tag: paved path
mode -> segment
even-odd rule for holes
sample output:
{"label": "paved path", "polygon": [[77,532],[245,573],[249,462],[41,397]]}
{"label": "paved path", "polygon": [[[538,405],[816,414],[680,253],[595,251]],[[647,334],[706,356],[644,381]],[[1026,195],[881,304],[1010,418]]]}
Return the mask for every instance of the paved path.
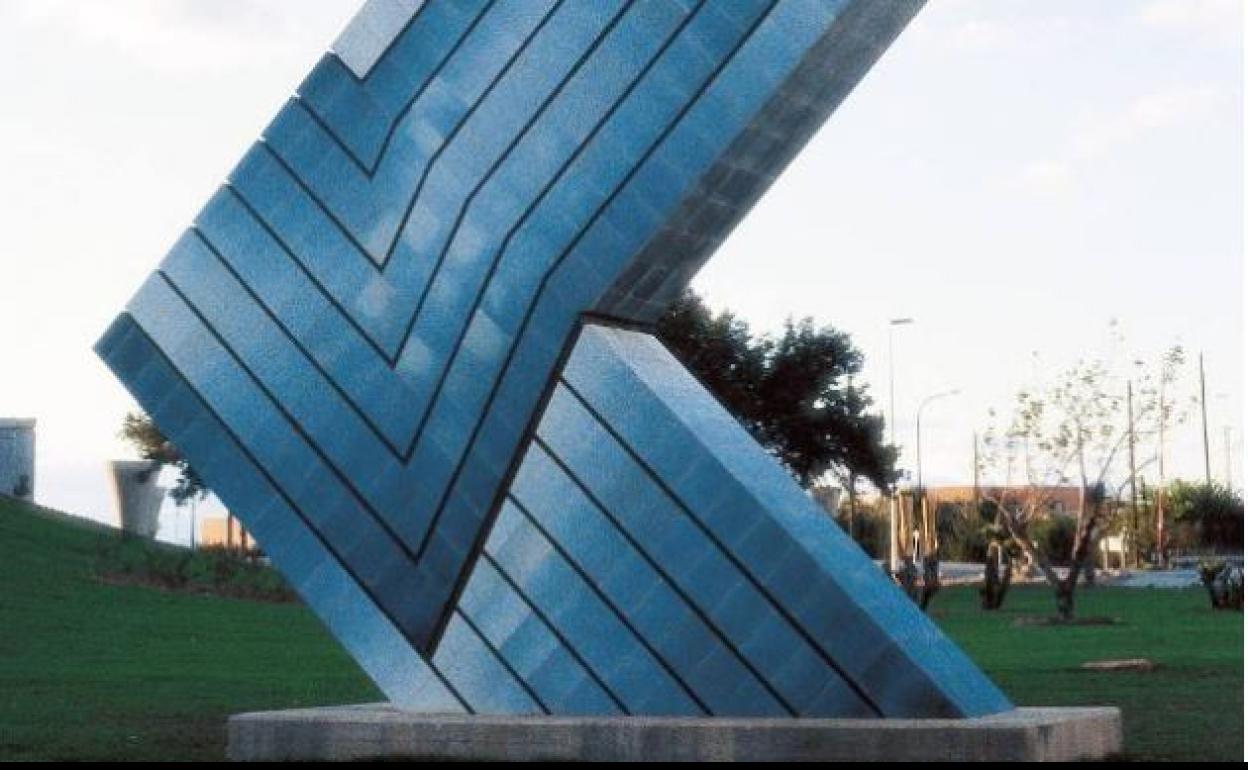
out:
{"label": "paved path", "polygon": [[[1201,585],[1196,569],[1177,569],[1164,571],[1135,569],[1105,571],[1097,569],[1097,580],[1100,585],[1135,588],[1184,588]],[[984,567],[982,563],[969,562],[941,562],[941,574],[942,584],[951,585],[976,584],[982,582]],[[1033,577],[1023,581],[1014,582],[1037,583],[1045,582],[1043,576],[1037,571]],[[1057,568],[1058,575],[1065,576],[1066,568]]]}

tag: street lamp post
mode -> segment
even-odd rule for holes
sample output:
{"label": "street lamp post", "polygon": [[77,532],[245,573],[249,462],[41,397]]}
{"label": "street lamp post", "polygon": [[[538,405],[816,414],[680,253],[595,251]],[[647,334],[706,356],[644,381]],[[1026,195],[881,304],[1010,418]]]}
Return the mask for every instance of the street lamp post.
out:
{"label": "street lamp post", "polygon": [[1225,425],[1223,428],[1224,439],[1225,467],[1225,474],[1227,489],[1234,489],[1232,473],[1232,453],[1231,449],[1232,439],[1232,425]]}
{"label": "street lamp post", "polygon": [[938,399],[959,394],[960,390],[955,389],[937,393],[930,395],[922,401],[916,413],[916,464],[917,490],[923,490],[921,451],[921,419],[924,408],[932,402]]}
{"label": "street lamp post", "polygon": [[1208,419],[1206,397],[1206,387],[1203,351],[1199,356],[1199,370],[1200,402],[1203,440],[1205,474],[1207,487],[1212,485],[1212,477],[1211,473],[1208,428]]}
{"label": "street lamp post", "polygon": [[893,331],[895,327],[914,324],[913,318],[906,317],[890,319],[888,332],[889,354],[889,389],[890,411],[889,421],[890,433],[890,443],[896,446],[895,431],[896,422],[895,401],[895,388],[894,375],[895,371],[894,358],[894,336]]}
{"label": "street lamp post", "polygon": [[[895,375],[893,331],[895,327],[913,324],[913,319],[908,317],[890,319],[888,327],[889,362],[889,392],[890,412],[889,419],[890,443],[895,449],[896,445],[895,429],[896,423],[894,373]],[[895,574],[898,566],[898,553],[896,536],[897,524],[897,498],[895,489],[890,497],[889,516],[890,525],[889,532],[889,574]]]}

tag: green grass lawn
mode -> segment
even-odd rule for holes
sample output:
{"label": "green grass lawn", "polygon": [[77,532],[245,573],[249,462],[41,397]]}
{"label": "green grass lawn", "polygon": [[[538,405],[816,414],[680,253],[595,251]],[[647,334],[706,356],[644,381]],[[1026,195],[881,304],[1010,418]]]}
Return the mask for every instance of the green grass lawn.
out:
{"label": "green grass lawn", "polygon": [[0,501],[0,759],[223,759],[225,716],[238,711],[380,699],[379,693],[303,605],[255,602],[100,583],[92,575],[97,553],[117,538],[111,531],[30,513],[29,509]]}
{"label": "green grass lawn", "polygon": [[[1077,616],[1107,616],[1121,620],[1121,624],[1094,626],[1015,626],[1012,622],[1021,616],[1054,615],[1053,593],[1044,586],[1013,587],[1002,610],[993,613],[981,611],[975,589],[959,588],[937,594],[931,611],[940,624],[1018,705],[1115,705],[1123,711],[1127,753],[1131,759],[1208,760],[1243,760],[1243,614],[1212,611],[1204,588],[1182,590],[1099,587],[1080,591],[1076,599]],[[1148,658],[1159,666],[1152,672],[1092,672],[1079,670],[1079,665],[1090,660]]]}
{"label": "green grass lawn", "polygon": [[[0,500],[0,759],[222,759],[225,717],[239,711],[378,700],[379,694],[302,605],[255,602],[102,583],[92,573],[97,554],[116,538],[109,530]],[[936,597],[932,614],[1020,705],[1108,704],[1122,706],[1126,719],[1128,753],[1134,758],[1239,760],[1242,756],[1242,615],[1212,613],[1202,592],[1099,588],[1080,595],[1078,610],[1085,615],[1111,615],[1125,622],[1114,626],[1014,628],[1010,623],[1021,614],[1049,614],[1053,605],[1045,589],[1015,588],[1001,613],[982,613],[972,589],[949,589]],[[1162,666],[1152,673],[1089,673],[1076,670],[1084,660],[1146,656]]]}

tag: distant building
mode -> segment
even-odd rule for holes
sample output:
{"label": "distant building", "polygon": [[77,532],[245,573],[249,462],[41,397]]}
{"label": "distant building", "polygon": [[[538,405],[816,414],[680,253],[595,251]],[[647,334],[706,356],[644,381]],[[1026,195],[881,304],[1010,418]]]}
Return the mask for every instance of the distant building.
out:
{"label": "distant building", "polygon": [[257,548],[255,541],[242,527],[238,519],[234,520],[232,534],[226,517],[204,517],[200,522],[197,543],[198,547],[230,547],[249,550]]}
{"label": "distant building", "polygon": [[35,495],[35,431],[36,421],[32,419],[8,419],[0,418],[0,493],[33,503]]}
{"label": "distant building", "polygon": [[1072,515],[1078,511],[1080,498],[1080,488],[1076,486],[1047,486],[1043,487],[1017,486],[985,486],[977,487],[968,484],[967,486],[951,486],[931,487],[927,489],[929,504],[934,507],[942,503],[961,504],[972,504],[976,498],[1001,501],[1008,507],[1020,507],[1036,494],[1043,495],[1049,513],[1059,515]]}

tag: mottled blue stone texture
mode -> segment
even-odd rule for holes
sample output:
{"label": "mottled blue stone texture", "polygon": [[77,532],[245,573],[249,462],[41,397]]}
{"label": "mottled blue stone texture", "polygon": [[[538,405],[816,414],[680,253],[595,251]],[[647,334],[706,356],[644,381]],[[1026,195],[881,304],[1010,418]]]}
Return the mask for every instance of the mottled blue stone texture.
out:
{"label": "mottled blue stone texture", "polygon": [[629,329],[650,324],[913,16],[922,0],[377,0],[369,2],[279,113],[97,345],[99,354],[258,541],[298,592],[394,703],[414,708],[481,713],[972,716],[1009,708],[1001,693],[820,514],[797,486],[649,335]]}

